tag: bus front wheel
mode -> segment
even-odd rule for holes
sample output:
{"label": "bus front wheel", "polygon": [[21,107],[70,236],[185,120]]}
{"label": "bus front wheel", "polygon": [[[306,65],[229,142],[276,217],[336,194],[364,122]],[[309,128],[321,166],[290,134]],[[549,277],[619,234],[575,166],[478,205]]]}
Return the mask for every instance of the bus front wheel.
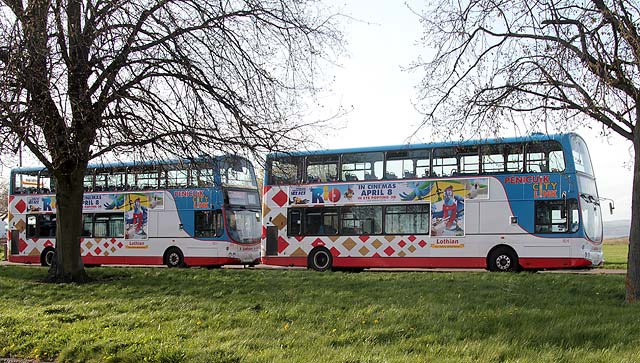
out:
{"label": "bus front wheel", "polygon": [[183,254],[180,249],[176,247],[172,247],[167,250],[164,257],[165,263],[169,268],[185,267],[184,258]]}
{"label": "bus front wheel", "polygon": [[489,254],[488,261],[488,267],[489,271],[496,272],[515,272],[519,271],[518,258],[517,254],[511,248],[505,247],[498,247]]}
{"label": "bus front wheel", "polygon": [[48,247],[44,249],[44,250],[41,254],[41,266],[47,267],[51,266],[55,257],[55,249],[51,248],[52,247]]}
{"label": "bus front wheel", "polygon": [[312,250],[308,257],[308,267],[314,270],[322,272],[329,270],[332,266],[332,256],[329,250],[323,247],[319,247]]}

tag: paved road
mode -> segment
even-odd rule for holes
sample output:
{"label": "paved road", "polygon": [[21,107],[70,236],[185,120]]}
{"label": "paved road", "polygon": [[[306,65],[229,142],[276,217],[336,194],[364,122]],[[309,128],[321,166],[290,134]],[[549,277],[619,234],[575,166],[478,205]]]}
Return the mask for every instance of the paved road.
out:
{"label": "paved road", "polygon": [[[366,271],[381,272],[472,272],[483,273],[488,271],[482,269],[464,269],[442,268],[435,269],[425,268],[415,268],[411,269],[407,268],[373,268]],[[596,269],[564,270],[560,270],[540,271],[543,273],[561,273],[584,274],[626,274],[626,270],[620,270],[601,268]],[[279,266],[257,265],[252,269],[271,269],[275,270],[288,269],[305,269],[300,267],[285,267]],[[22,265],[27,266],[39,267],[39,265],[33,265],[13,263],[6,261],[0,261],[0,266],[8,266],[13,265],[18,266]],[[162,268],[165,266],[158,266],[138,265],[134,266],[124,265],[112,265],[115,267],[130,267],[153,268]],[[224,266],[224,268],[237,269],[242,269],[247,267],[241,266]]]}

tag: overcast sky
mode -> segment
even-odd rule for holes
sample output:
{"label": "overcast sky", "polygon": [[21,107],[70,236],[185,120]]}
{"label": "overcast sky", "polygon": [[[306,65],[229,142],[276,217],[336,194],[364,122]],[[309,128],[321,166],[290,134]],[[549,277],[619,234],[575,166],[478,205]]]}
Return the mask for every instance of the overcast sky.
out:
{"label": "overcast sky", "polygon": [[[355,18],[345,29],[348,55],[340,61],[341,67],[335,70],[334,96],[345,106],[351,108],[351,112],[344,118],[345,126],[334,135],[318,141],[326,148],[339,148],[403,144],[423,118],[415,110],[412,101],[416,99],[415,85],[419,82],[421,74],[401,70],[421,55],[428,56],[426,52],[416,44],[422,33],[418,19],[402,1],[360,0],[341,1],[333,0],[334,6],[343,13]],[[594,130],[582,129],[576,131],[586,140],[593,160],[600,196],[614,199],[616,208],[612,216],[607,209],[602,210],[605,220],[630,219],[631,209],[631,191],[632,173],[628,165],[632,162],[631,143],[616,135],[606,139],[599,136],[599,124],[594,121]],[[429,142],[428,130],[424,130],[414,142]],[[421,10],[426,1],[409,1],[416,10]]]}

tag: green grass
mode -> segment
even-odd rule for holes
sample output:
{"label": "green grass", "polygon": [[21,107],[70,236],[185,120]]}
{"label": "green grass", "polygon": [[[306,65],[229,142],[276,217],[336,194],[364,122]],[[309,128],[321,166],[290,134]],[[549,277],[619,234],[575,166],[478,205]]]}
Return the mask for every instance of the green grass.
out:
{"label": "green grass", "polygon": [[606,244],[606,242],[603,246],[603,250],[605,261],[603,268],[608,269],[620,269],[627,270],[627,264],[628,244]]}
{"label": "green grass", "polygon": [[640,354],[640,306],[627,306],[624,302],[624,275],[449,273],[364,272],[359,274],[337,273],[318,273],[302,270],[230,270],[139,268],[99,268],[88,271],[98,282],[85,285],[50,285],[37,282],[47,271],[37,267],[0,266],[0,357],[17,357],[60,361],[121,362],[343,362],[636,362]]}

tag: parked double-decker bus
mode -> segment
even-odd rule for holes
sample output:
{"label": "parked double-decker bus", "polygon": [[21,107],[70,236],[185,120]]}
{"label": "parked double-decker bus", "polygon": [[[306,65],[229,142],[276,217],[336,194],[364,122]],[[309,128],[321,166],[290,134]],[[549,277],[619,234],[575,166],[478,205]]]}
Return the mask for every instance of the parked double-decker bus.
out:
{"label": "parked double-decker bus", "polygon": [[384,267],[438,268],[484,268],[494,271],[505,271],[593,267],[602,264],[602,219],[595,178],[586,144],[579,135],[571,133],[558,135],[535,134],[525,137],[446,143],[272,154],[268,155],[263,198],[263,239],[262,262],[269,265],[306,266],[317,270]]}
{"label": "parked double-decker bus", "polygon": [[[191,161],[128,163],[89,166],[84,182],[84,198],[82,226],[81,251],[85,265],[124,264],[166,265],[170,267],[193,266],[218,266],[232,264],[255,264],[260,259],[260,199],[253,166],[247,159],[227,155]],[[12,170],[9,203],[8,259],[13,262],[51,264],[55,252],[56,224],[56,210],[55,183],[49,172],[43,168],[19,168]]]}

